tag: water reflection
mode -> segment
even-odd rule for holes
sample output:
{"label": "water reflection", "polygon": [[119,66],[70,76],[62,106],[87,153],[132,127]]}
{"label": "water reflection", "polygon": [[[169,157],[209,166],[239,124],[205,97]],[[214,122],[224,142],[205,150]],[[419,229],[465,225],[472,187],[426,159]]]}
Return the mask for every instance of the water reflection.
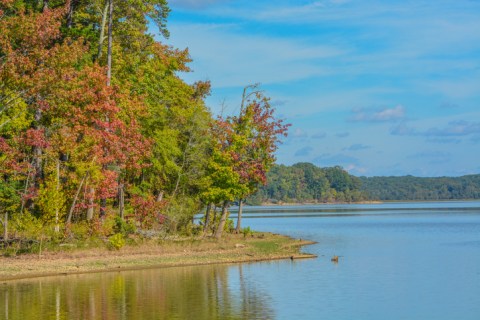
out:
{"label": "water reflection", "polygon": [[11,320],[18,319],[270,319],[275,318],[274,312],[270,305],[268,295],[254,286],[244,277],[242,265],[228,266],[215,266],[189,267],[162,269],[152,269],[113,273],[106,273],[44,278],[4,283],[0,285],[0,318]]}

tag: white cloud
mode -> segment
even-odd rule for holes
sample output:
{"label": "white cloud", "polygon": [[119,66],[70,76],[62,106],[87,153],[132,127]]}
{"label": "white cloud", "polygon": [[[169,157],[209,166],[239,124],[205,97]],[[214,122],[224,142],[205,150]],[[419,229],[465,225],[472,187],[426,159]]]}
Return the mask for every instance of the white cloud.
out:
{"label": "white cloud", "polygon": [[352,110],[353,116],[349,119],[352,121],[357,121],[378,122],[397,121],[403,119],[405,116],[405,107],[399,105],[393,108],[386,108],[378,110],[365,109],[361,108],[356,109]]}
{"label": "white cloud", "polygon": [[181,7],[194,9],[203,8],[219,3],[229,2],[229,0],[170,0],[168,1],[169,5],[170,5],[174,7],[177,6]]}

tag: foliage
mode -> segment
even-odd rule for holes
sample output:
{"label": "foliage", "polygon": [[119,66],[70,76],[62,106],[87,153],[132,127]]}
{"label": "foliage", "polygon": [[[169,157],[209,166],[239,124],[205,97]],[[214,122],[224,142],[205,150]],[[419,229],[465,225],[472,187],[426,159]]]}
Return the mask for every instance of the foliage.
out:
{"label": "foliage", "polygon": [[253,231],[249,228],[251,227],[247,227],[242,229],[242,233],[244,237],[245,238],[249,236],[253,236]]}
{"label": "foliage", "polygon": [[124,237],[121,233],[117,233],[108,238],[108,248],[112,249],[113,250],[119,250],[125,245],[125,241]]}
{"label": "foliage", "polygon": [[[288,126],[276,117],[268,98],[254,86],[244,93],[240,113],[235,116],[214,118],[204,101],[211,89],[208,81],[189,84],[182,80],[180,72],[189,72],[190,53],[164,44],[149,32],[152,21],[164,37],[168,37],[167,18],[170,11],[166,0],[89,1],[67,0],[36,1],[30,0],[0,0],[0,223],[4,228],[4,237],[13,234],[17,237],[50,241],[71,241],[105,237],[115,233],[111,240],[113,247],[121,246],[121,238],[134,232],[137,225],[142,230],[159,229],[170,232],[197,233],[192,226],[192,218],[206,203],[221,204],[226,209],[233,200],[244,198],[266,181],[266,174],[275,161],[274,153]],[[224,218],[218,217],[216,230],[231,229],[233,224],[226,217],[227,210],[223,210]]]}
{"label": "foliage", "polygon": [[349,174],[339,166],[328,168],[321,168],[309,163],[297,163],[292,166],[278,165],[274,165],[271,170],[267,175],[267,182],[266,186],[260,188],[258,192],[249,199],[249,201],[254,201],[258,204],[266,202],[356,202],[368,199],[367,194],[360,190],[361,183],[360,179]]}
{"label": "foliage", "polygon": [[467,175],[459,177],[438,177],[434,178],[406,176],[392,177],[360,177],[362,184],[362,190],[370,195],[371,199],[376,200],[449,200],[472,199],[480,199],[480,175]]}

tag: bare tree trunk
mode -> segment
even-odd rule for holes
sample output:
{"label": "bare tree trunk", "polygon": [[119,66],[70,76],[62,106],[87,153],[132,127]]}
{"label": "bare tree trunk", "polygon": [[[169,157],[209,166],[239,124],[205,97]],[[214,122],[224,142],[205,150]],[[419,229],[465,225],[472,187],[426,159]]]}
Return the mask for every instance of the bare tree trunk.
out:
{"label": "bare tree trunk", "polygon": [[[108,0],[109,17],[108,18],[108,39],[107,62],[107,86],[111,86],[111,77],[112,71],[111,73],[112,61],[112,39],[113,17],[113,0]],[[106,205],[107,201],[106,198],[101,198],[100,201],[100,211],[99,215],[101,219],[102,218],[106,215]],[[108,117],[106,118],[107,122],[109,121]]]}
{"label": "bare tree trunk", "polygon": [[207,206],[205,214],[205,221],[203,233],[203,237],[205,237],[207,234],[210,223],[210,217],[211,213],[212,205],[210,202]]}
{"label": "bare tree trunk", "polygon": [[101,59],[103,48],[103,43],[105,39],[105,31],[107,20],[109,5],[109,0],[106,0],[104,8],[102,14],[102,19],[100,33],[99,41],[98,46],[97,61]]}
{"label": "bare tree trunk", "polygon": [[[36,187],[40,187],[40,182],[43,178],[43,163],[42,159],[43,151],[41,147],[35,145],[34,150],[34,157],[35,179],[35,183]],[[34,117],[37,129],[41,129],[40,120],[41,122],[42,116],[42,111],[38,108],[36,109]]]}
{"label": "bare tree trunk", "polygon": [[78,1],[79,0],[67,0],[66,4],[67,8],[67,27],[70,28],[72,27],[73,23],[73,18],[74,8]]}
{"label": "bare tree trunk", "polygon": [[20,215],[23,215],[23,212],[25,207],[26,201],[25,202],[25,197],[28,191],[29,182],[31,170],[30,167],[27,174],[26,182],[25,183],[25,187],[21,202]]}
{"label": "bare tree trunk", "polygon": [[84,175],[78,188],[71,206],[69,212],[67,219],[67,224],[71,223],[71,221],[73,213],[78,197],[78,196],[85,181],[88,175],[88,173]]}
{"label": "bare tree trunk", "polygon": [[157,196],[156,202],[161,202],[163,200],[164,192],[163,190],[159,192]]}
{"label": "bare tree trunk", "polygon": [[122,218],[120,219],[124,219],[124,183],[121,183],[119,186],[119,216]]}
{"label": "bare tree trunk", "polygon": [[[59,196],[60,184],[60,161],[61,160],[57,159],[56,166],[56,185],[57,197]],[[59,224],[59,206],[58,199],[56,199],[57,201],[55,208],[55,227],[54,229],[55,233],[58,233],[60,229]]]}
{"label": "bare tree trunk", "polygon": [[6,212],[4,213],[4,217],[2,220],[0,217],[0,223],[4,224],[3,225],[3,240],[6,241],[8,240],[8,213]]}
{"label": "bare tree trunk", "polygon": [[108,40],[107,61],[107,86],[110,86],[111,82],[111,78],[112,70],[111,71],[112,65],[112,45],[113,13],[113,0],[109,0],[109,10],[108,31]]}
{"label": "bare tree trunk", "polygon": [[238,233],[240,233],[241,227],[241,223],[243,207],[243,199],[239,199],[239,207],[238,212],[237,223],[235,232]]}
{"label": "bare tree trunk", "polygon": [[228,213],[228,201],[224,201],[223,205],[222,206],[222,213],[218,227],[215,233],[215,237],[218,239],[220,239],[222,235],[223,231],[226,221]]}
{"label": "bare tree trunk", "polygon": [[93,219],[94,213],[94,197],[95,189],[92,187],[91,186],[88,190],[89,195],[88,202],[87,214],[86,219],[89,221]]}

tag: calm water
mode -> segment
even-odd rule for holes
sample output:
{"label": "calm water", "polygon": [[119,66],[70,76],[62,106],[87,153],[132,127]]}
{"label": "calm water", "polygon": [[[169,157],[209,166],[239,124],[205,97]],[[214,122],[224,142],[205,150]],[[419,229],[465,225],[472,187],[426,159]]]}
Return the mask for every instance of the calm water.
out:
{"label": "calm water", "polygon": [[[319,206],[247,208],[244,225],[255,229],[287,234],[299,238],[315,240],[318,244],[306,247],[305,251],[319,255],[319,259],[310,260],[163,269],[45,278],[0,284],[0,319],[431,319],[480,319],[480,202],[396,203],[372,205],[325,205]],[[340,255],[338,265],[329,260],[334,255]]]}

